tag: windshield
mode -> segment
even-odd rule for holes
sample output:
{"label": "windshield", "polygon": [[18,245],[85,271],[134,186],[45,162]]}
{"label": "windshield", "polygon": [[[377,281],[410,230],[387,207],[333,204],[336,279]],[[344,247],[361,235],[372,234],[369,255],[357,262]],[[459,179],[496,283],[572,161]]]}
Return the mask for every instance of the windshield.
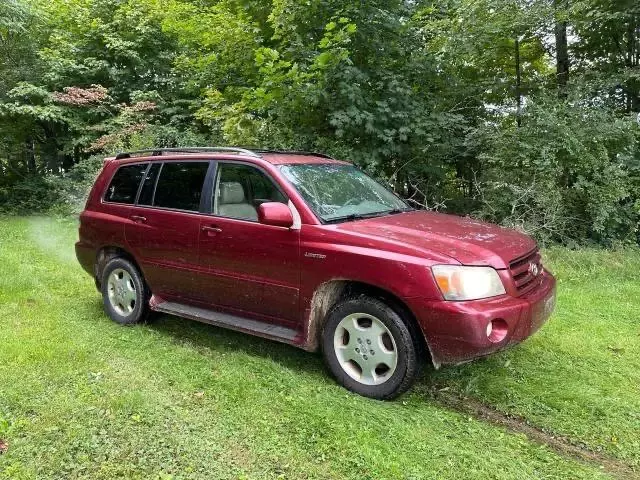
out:
{"label": "windshield", "polygon": [[314,211],[324,222],[331,222],[376,216],[410,210],[407,204],[391,192],[361,171],[350,165],[328,164],[300,164],[298,165],[283,165],[279,168],[286,178],[292,183]]}

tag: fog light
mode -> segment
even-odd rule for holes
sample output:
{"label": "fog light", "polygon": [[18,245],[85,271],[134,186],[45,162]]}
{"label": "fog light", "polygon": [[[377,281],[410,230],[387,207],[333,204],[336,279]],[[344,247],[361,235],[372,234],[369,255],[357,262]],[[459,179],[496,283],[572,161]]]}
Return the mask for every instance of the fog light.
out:
{"label": "fog light", "polygon": [[504,320],[500,319],[493,319],[487,324],[486,329],[487,339],[493,343],[498,343],[505,339],[508,332],[508,324]]}

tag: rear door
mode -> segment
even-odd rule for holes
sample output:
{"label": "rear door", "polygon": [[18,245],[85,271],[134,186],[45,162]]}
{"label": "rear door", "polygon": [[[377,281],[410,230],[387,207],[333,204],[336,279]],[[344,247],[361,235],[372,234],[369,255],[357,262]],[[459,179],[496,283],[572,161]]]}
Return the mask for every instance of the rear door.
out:
{"label": "rear door", "polygon": [[258,316],[268,317],[281,323],[291,325],[298,321],[299,275],[299,230],[260,224],[257,218],[257,208],[263,202],[278,201],[286,204],[288,200],[275,181],[265,172],[255,166],[238,162],[218,162],[213,184],[212,215],[202,217],[199,248],[201,264],[208,269],[208,277],[199,287],[205,301],[214,307],[220,306]]}
{"label": "rear door", "polygon": [[202,191],[210,166],[210,161],[190,160],[186,161],[168,161],[151,163],[142,183],[136,204],[132,207],[129,221],[125,229],[125,233],[128,244],[143,270],[145,277],[153,293],[165,298],[188,299],[192,298],[197,276],[202,273],[198,263],[198,246],[202,207]]}

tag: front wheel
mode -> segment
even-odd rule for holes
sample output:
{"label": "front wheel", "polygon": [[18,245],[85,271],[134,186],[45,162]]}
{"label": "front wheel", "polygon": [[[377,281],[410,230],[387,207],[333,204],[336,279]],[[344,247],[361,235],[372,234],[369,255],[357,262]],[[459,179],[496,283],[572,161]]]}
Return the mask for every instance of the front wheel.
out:
{"label": "front wheel", "polygon": [[329,313],[323,332],[323,351],[326,363],[338,382],[350,390],[361,395],[378,399],[391,399],[405,392],[413,383],[418,371],[418,346],[403,318],[394,310],[381,300],[365,296],[361,296],[340,301]]}

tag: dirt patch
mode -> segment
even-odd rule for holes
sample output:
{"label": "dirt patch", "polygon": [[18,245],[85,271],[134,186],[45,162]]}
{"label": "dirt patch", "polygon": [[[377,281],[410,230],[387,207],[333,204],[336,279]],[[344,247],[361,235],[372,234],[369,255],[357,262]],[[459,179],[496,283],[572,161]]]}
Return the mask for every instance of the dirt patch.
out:
{"label": "dirt patch", "polygon": [[328,311],[340,296],[345,286],[345,281],[335,280],[322,284],[314,293],[311,303],[307,330],[306,349],[310,351],[314,351],[318,350],[320,342],[320,333],[322,325]]}
{"label": "dirt patch", "polygon": [[604,472],[618,478],[625,479],[640,479],[640,471],[615,458],[600,452],[593,451],[583,446],[572,443],[570,439],[550,433],[536,426],[532,425],[525,419],[518,416],[505,414],[477,400],[454,393],[444,389],[433,388],[428,391],[428,395],[434,400],[446,407],[471,417],[503,427],[510,432],[524,434],[529,440],[546,446],[562,456],[570,457],[583,463],[599,466]]}
{"label": "dirt patch", "polygon": [[8,449],[8,444],[7,442],[0,439],[0,455],[5,453]]}

